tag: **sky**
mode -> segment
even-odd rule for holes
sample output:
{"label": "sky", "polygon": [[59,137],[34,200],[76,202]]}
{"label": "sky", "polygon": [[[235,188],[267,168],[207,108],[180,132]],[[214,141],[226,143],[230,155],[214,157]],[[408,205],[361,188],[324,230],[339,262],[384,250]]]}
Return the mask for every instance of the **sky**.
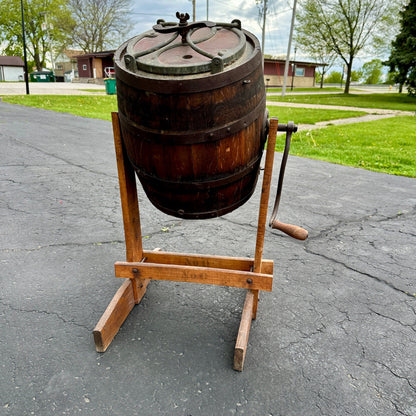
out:
{"label": "sky", "polygon": [[[230,22],[235,19],[239,19],[242,24],[242,28],[254,34],[261,44],[262,38],[262,31],[259,21],[259,9],[256,4],[256,0],[195,0],[196,4],[196,21],[207,20],[207,1],[208,1],[208,20],[216,22]],[[191,16],[190,21],[192,21],[192,0],[131,0],[132,4],[134,27],[129,37],[135,36],[151,29],[158,19],[177,22],[176,12],[187,13]],[[287,53],[293,4],[295,0],[268,0],[268,12],[266,20],[265,54],[285,58]],[[366,55],[363,50],[354,60],[353,69],[357,70],[366,62],[374,58],[372,55]],[[304,54],[297,48],[296,61],[315,61],[309,56]],[[329,70],[343,72],[343,63],[339,60]],[[290,59],[294,59],[295,42],[292,40],[290,55]],[[257,0],[262,2],[265,0]]]}
{"label": "sky", "polygon": [[[242,24],[242,28],[254,34],[262,42],[262,30],[259,24],[259,11],[255,0],[196,0],[196,21],[207,20],[207,1],[208,1],[208,20],[216,22],[230,22],[235,19],[239,19]],[[177,21],[176,12],[187,13],[192,17],[193,8],[191,0],[132,0],[134,28],[130,36],[137,35],[151,29],[159,18],[168,21]],[[268,0],[269,13],[266,18],[265,54],[276,56],[286,56],[292,15],[293,0]],[[292,55],[293,53],[293,41],[292,43]]]}

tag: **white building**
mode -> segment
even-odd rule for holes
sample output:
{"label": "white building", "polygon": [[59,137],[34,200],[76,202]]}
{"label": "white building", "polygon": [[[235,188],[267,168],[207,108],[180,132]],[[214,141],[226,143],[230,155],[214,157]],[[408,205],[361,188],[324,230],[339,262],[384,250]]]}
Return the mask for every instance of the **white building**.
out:
{"label": "white building", "polygon": [[75,78],[78,77],[77,59],[73,57],[75,56],[83,54],[83,51],[73,50],[65,50],[56,57],[55,62],[54,74],[57,82],[63,82],[61,81],[70,82]]}
{"label": "white building", "polygon": [[24,65],[23,61],[20,57],[16,56],[0,56],[0,81],[24,81]]}

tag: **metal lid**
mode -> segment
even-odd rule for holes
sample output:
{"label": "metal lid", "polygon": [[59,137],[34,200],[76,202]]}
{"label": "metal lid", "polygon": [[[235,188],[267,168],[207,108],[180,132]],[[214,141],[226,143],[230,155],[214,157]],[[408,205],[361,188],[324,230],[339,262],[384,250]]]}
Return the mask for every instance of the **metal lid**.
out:
{"label": "metal lid", "polygon": [[180,19],[179,23],[169,22],[159,20],[153,29],[134,38],[128,43],[124,57],[124,63],[127,69],[133,72],[140,71],[164,75],[183,75],[208,73],[217,73],[223,71],[226,66],[231,64],[240,58],[245,53],[246,45],[246,37],[241,29],[241,21],[233,20],[230,24],[205,21],[188,23],[189,15],[177,12],[176,16]]}

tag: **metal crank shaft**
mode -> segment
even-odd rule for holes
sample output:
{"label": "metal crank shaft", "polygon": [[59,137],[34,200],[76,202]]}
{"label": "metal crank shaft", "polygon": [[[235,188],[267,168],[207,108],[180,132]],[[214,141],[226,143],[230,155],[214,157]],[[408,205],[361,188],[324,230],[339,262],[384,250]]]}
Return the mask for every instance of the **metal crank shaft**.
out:
{"label": "metal crank shaft", "polygon": [[278,124],[278,131],[282,131],[286,132],[285,146],[282,158],[280,170],[279,174],[278,185],[274,206],[269,224],[273,229],[277,229],[296,239],[305,240],[308,236],[308,231],[298,226],[284,223],[281,222],[276,219],[281,197],[282,192],[284,175],[288,156],[290,148],[292,132],[293,133],[297,131],[297,125],[290,121],[286,124]]}

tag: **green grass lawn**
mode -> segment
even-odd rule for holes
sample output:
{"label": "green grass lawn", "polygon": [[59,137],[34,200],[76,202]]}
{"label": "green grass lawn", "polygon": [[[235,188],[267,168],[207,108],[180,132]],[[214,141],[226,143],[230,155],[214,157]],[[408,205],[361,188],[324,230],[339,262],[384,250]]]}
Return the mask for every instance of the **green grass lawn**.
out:
{"label": "green grass lawn", "polygon": [[[299,132],[293,135],[290,154],[298,156],[322,160],[334,163],[380,172],[403,176],[416,177],[416,116],[403,116],[362,123],[338,126],[332,126],[320,129]],[[278,136],[279,141],[275,149],[281,152],[284,147],[284,136]]]}
{"label": "green grass lawn", "polygon": [[[408,116],[340,126],[332,126],[315,130],[299,132],[292,136],[291,154],[351,166],[398,175],[416,177],[416,117]],[[115,95],[64,96],[50,95],[24,95],[20,96],[2,96],[5,102],[30,106],[56,111],[71,113],[80,116],[110,120],[112,111],[117,111],[117,100]],[[294,98],[322,103],[321,98],[326,100],[325,104],[345,105],[348,101],[352,106],[361,107],[388,108],[416,110],[416,99],[403,94],[387,93],[389,94],[349,95],[340,94],[301,96],[286,96],[285,101]],[[270,106],[270,116],[277,116],[282,124],[290,120],[298,124],[313,124],[317,122],[362,115],[360,111],[321,110]],[[279,142],[276,148],[279,152],[283,150],[284,135],[279,135]]]}
{"label": "green grass lawn", "polygon": [[358,94],[333,94],[287,95],[284,97],[278,96],[269,96],[266,98],[270,101],[315,104],[333,105],[344,106],[351,106],[367,108],[389,109],[407,111],[416,111],[416,97],[411,97],[405,94],[392,93]]}
{"label": "green grass lawn", "polygon": [[293,121],[297,124],[314,124],[323,121],[327,121],[346,118],[363,116],[368,113],[361,111],[326,110],[324,111],[320,109],[305,109],[293,107],[284,107],[268,106],[270,117],[278,117],[281,123],[286,123],[289,121]]}
{"label": "green grass lawn", "polygon": [[[117,111],[117,101],[115,95],[95,96],[90,95],[86,96],[38,95],[21,95],[19,96],[4,96],[3,99],[6,102],[51,110],[61,112],[66,112],[80,116],[110,120],[112,111]],[[343,118],[354,117],[366,114],[365,112],[355,111],[330,110],[326,111],[315,109],[305,109],[285,107],[273,107],[269,108],[270,116],[279,117],[280,121],[285,123],[290,120],[294,121],[298,124],[313,124],[320,121],[325,121]]]}
{"label": "green grass lawn", "polygon": [[106,92],[106,90],[105,89],[99,90],[101,89],[84,89],[80,88],[82,89],[78,89],[78,91],[82,91],[96,93],[105,94]]}
{"label": "green grass lawn", "polygon": [[[298,93],[299,92],[312,92],[316,93],[323,92],[342,92],[343,90],[342,88],[336,87],[325,87],[322,89],[318,87],[304,88],[294,88],[292,92],[290,86],[286,88],[286,93],[294,92]],[[283,88],[267,88],[267,92],[281,92]]]}
{"label": "green grass lawn", "polygon": [[14,96],[2,96],[4,102],[40,108],[60,112],[65,112],[80,116],[107,120],[111,120],[111,111],[117,111],[117,100],[115,95],[69,95],[18,95]]}

